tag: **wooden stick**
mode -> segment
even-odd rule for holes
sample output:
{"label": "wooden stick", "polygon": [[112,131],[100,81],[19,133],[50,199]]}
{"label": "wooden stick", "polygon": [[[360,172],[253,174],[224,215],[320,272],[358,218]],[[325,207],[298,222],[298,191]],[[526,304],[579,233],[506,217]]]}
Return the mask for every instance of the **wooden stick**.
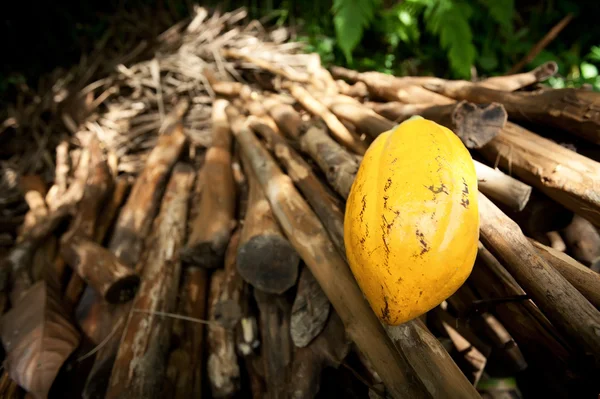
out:
{"label": "wooden stick", "polygon": [[468,325],[461,323],[454,317],[438,306],[432,310],[428,318],[432,320],[434,325],[439,325],[438,330],[450,339],[454,347],[451,351],[459,366],[468,379],[475,386],[477,386],[485,368],[492,349],[489,345],[481,341]]}
{"label": "wooden stick", "polygon": [[66,262],[82,279],[99,293],[103,299],[110,303],[120,303],[129,301],[133,298],[140,282],[140,277],[134,270],[121,263],[117,257],[108,250],[82,235],[75,235],[63,241],[61,245],[61,254]]}
{"label": "wooden stick", "polygon": [[299,399],[304,398],[313,398],[319,393],[322,372],[325,367],[339,367],[350,351],[350,342],[346,336],[343,323],[337,313],[332,312],[328,319],[324,330],[307,346],[297,350],[293,359],[290,383],[290,397]]}
{"label": "wooden stick", "polygon": [[239,389],[240,370],[237,361],[232,331],[228,330],[223,326],[218,324],[218,306],[220,301],[220,297],[225,285],[225,271],[222,269],[217,269],[212,275],[210,286],[208,311],[209,321],[215,322],[208,326],[207,338],[208,352],[207,369],[212,395],[214,397],[229,397],[236,393]]}
{"label": "wooden stick", "polygon": [[355,126],[359,132],[367,134],[375,139],[379,134],[393,129],[397,124],[389,120],[350,97],[339,95],[334,97],[326,97],[322,99],[323,103],[327,105],[332,112],[339,118],[350,122]]}
{"label": "wooden stick", "polygon": [[377,72],[368,72],[360,73],[342,68],[338,67],[332,67],[331,71],[334,77],[347,79],[353,81],[361,81],[365,83],[369,92],[372,96],[391,101],[398,101],[404,103],[426,104],[438,105],[451,104],[455,101],[449,98],[426,89],[420,86],[428,83],[433,84],[444,82],[441,79],[432,77],[396,77]]}
{"label": "wooden stick", "polygon": [[524,57],[507,72],[508,75],[513,74],[519,71],[535,58],[549,43],[553,41],[564,28],[571,22],[574,17],[574,13],[570,13],[565,16],[537,43],[532,48]]}
{"label": "wooden stick", "polygon": [[[61,240],[61,259],[76,272],[72,274],[67,286],[64,297],[70,307],[74,307],[78,302],[88,279],[94,288],[107,300],[114,303],[131,299],[139,283],[139,276],[124,269],[116,257],[107,250],[94,244],[95,232],[99,223],[106,218],[111,219],[110,215],[104,214],[99,218],[100,213],[106,199],[112,192],[114,185],[113,179],[98,139],[94,136],[89,143],[90,159],[89,174],[86,181],[82,198],[78,205],[78,211],[70,229]],[[108,270],[94,270],[100,263],[95,263],[103,260],[108,261]],[[87,262],[77,257],[87,252]]]}
{"label": "wooden stick", "polygon": [[440,84],[425,86],[432,90],[458,100],[465,100],[477,103],[488,103],[495,102],[503,104],[511,120],[537,123],[546,126],[563,129],[596,144],[600,144],[600,112],[594,112],[598,107],[600,100],[600,93],[572,88],[530,92],[505,92],[478,86],[468,81],[447,81]]}
{"label": "wooden stick", "polygon": [[384,326],[388,335],[394,343],[396,348],[407,360],[415,370],[416,374],[421,378],[426,385],[432,397],[438,398],[445,397],[450,398],[455,397],[476,398],[480,396],[447,352],[436,338],[419,318],[397,326]]}
{"label": "wooden stick", "polygon": [[325,129],[322,125],[316,123],[312,123],[307,125],[305,133],[300,137],[300,143],[303,151],[307,153],[316,161],[320,168],[324,171],[328,181],[337,192],[345,198],[348,195],[359,166],[359,161],[341,146],[328,136]]}
{"label": "wooden stick", "polygon": [[207,152],[202,172],[203,188],[196,216],[192,222],[189,240],[182,254],[182,259],[187,263],[208,268],[215,268],[222,265],[225,250],[235,223],[233,219],[235,210],[235,187],[231,167],[231,134],[225,111],[229,103],[225,100],[219,99],[214,102],[212,107],[213,139],[212,144]]}
{"label": "wooden stick", "polygon": [[248,123],[251,128],[266,140],[267,145],[273,154],[282,165],[286,172],[304,196],[327,230],[334,244],[341,254],[345,257],[345,249],[343,239],[343,208],[324,187],[320,180],[316,177],[308,163],[280,136],[270,129],[268,125],[256,118],[248,117]]}
{"label": "wooden stick", "polygon": [[186,140],[181,124],[178,124],[170,133],[160,136],[157,144],[148,157],[145,168],[134,184],[128,199],[121,211],[114,227],[114,232],[109,243],[109,248],[122,262],[131,267],[135,266],[140,256],[144,239],[149,232],[155,215],[159,208],[161,198],[171,170],[180,155]]}
{"label": "wooden stick", "polygon": [[[144,169],[136,181],[127,200],[120,213],[115,225],[109,248],[124,264],[131,268],[141,269],[142,263],[136,268],[142,249],[144,240],[152,228],[154,217],[161,207],[161,201],[168,177],[182,150],[186,140],[182,127],[179,123],[173,130],[160,136],[157,144],[148,157]],[[106,391],[115,357],[119,347],[120,339],[131,309],[131,302],[115,306],[110,306],[92,293],[91,298],[81,304],[78,313],[91,315],[94,320],[96,314],[100,319],[93,323],[93,333],[88,333],[94,342],[99,343],[106,340],[105,344],[98,352],[83,393],[84,398],[103,397]]]}
{"label": "wooden stick", "polygon": [[514,91],[531,85],[538,82],[541,82],[555,75],[558,71],[558,66],[556,62],[552,61],[548,61],[532,70],[524,73],[509,74],[504,76],[496,76],[485,79],[477,83],[478,86],[484,87],[497,90],[508,91]]}
{"label": "wooden stick", "polygon": [[[173,323],[173,331],[176,348],[170,354],[167,367],[166,376],[168,383],[171,388],[171,398],[182,399],[201,396],[203,391],[202,387],[203,377],[204,329],[205,325],[177,319]],[[207,283],[207,269],[196,267],[186,267],[183,273],[182,295],[178,307],[178,314],[197,319],[204,320],[206,311]]]}
{"label": "wooden stick", "polygon": [[365,83],[360,81],[350,85],[340,79],[335,81],[338,87],[338,90],[341,94],[354,97],[359,97],[359,98],[368,96],[368,91],[367,87]]}
{"label": "wooden stick", "polygon": [[274,120],[281,131],[288,137],[294,139],[299,137],[299,130],[302,120],[300,116],[291,105],[282,103],[272,98],[267,98],[264,104],[270,115]]}
{"label": "wooden stick", "polygon": [[44,218],[29,229],[20,236],[18,241],[2,261],[1,267],[8,276],[4,281],[0,281],[3,291],[8,283],[10,290],[9,294],[10,300],[14,307],[26,293],[27,289],[31,287],[34,282],[31,273],[31,262],[36,251],[45,241],[62,223],[66,221],[72,212],[72,207],[68,204],[61,207],[51,212]]}
{"label": "wooden stick", "polygon": [[254,290],[254,297],[258,305],[260,316],[260,330],[262,334],[261,351],[261,358],[264,364],[264,368],[266,388],[266,396],[270,398],[286,398],[292,358],[292,343],[290,335],[290,321],[291,305],[285,296],[270,294],[258,290]]}
{"label": "wooden stick", "polygon": [[325,294],[307,267],[303,268],[299,281],[297,293],[292,307],[291,320],[291,337],[295,346],[300,348],[305,347],[323,331],[327,322],[330,310],[330,303]]}
{"label": "wooden stick", "polygon": [[255,57],[249,54],[234,50],[228,49],[224,49],[220,51],[225,57],[243,60],[253,64],[276,75],[281,76],[291,81],[302,83],[310,83],[310,77],[291,68],[282,68],[267,60]]}
{"label": "wooden stick", "polygon": [[184,243],[190,190],[194,179],[194,170],[188,165],[181,163],[175,165],[166,189],[159,214],[153,225],[152,233],[148,238],[147,250],[141,261],[144,265],[141,284],[135,297],[114,363],[106,395],[107,398],[129,397],[134,398],[145,398],[155,394],[161,390],[165,371],[172,324],[172,319],[154,315],[155,312],[170,313],[175,310],[179,286],[181,267],[178,250]]}
{"label": "wooden stick", "polygon": [[544,259],[576,288],[598,309],[600,309],[600,274],[591,270],[564,253],[542,244],[530,238],[530,241]]}
{"label": "wooden stick", "polygon": [[234,133],[250,163],[259,181],[284,232],[298,253],[310,269],[340,316],[350,337],[373,364],[393,397],[404,397],[419,398],[428,396],[426,388],[413,372],[411,366],[397,353],[378,320],[366,302],[346,263],[336,250],[324,230],[323,226],[293,185],[292,181],[278,168],[275,162],[248,128],[239,123],[234,129]]}
{"label": "wooden stick", "polygon": [[[528,300],[516,302],[502,301],[494,305],[494,311],[509,331],[523,352],[531,369],[537,370],[543,374],[543,378],[538,381],[550,387],[548,393],[552,392],[559,397],[569,397],[576,391],[580,393],[591,387],[584,387],[590,383],[581,384],[587,380],[581,376],[581,371],[585,371],[585,367],[575,367],[580,363],[577,359],[577,354],[563,338],[532,301]],[[489,251],[480,244],[476,264],[468,280],[483,299],[501,299],[525,294],[515,280]],[[564,372],[568,369],[569,373]]]}
{"label": "wooden stick", "polygon": [[549,245],[552,248],[560,252],[565,252],[566,250],[566,244],[558,231],[550,231],[546,233],[546,238],[548,239]]}
{"label": "wooden stick", "polygon": [[306,89],[297,84],[293,84],[288,87],[292,96],[310,112],[315,116],[321,118],[326,124],[334,138],[341,144],[345,146],[350,150],[361,155],[365,153],[367,145],[349,132],[347,128],[343,125],[335,115],[328,110],[326,106],[313,97]]}
{"label": "wooden stick", "polygon": [[532,245],[521,232],[518,226],[503,213],[489,199],[479,192],[480,226],[482,242],[503,259],[510,271],[553,324],[567,336],[591,354],[596,361],[600,361],[600,343],[595,332],[600,331],[600,312],[560,274],[555,270],[542,258],[538,254]]}
{"label": "wooden stick", "polygon": [[241,242],[237,256],[237,269],[241,277],[247,282],[256,288],[268,293],[281,294],[296,284],[298,274],[299,256],[283,234],[272,212],[271,207],[261,187],[245,157],[242,154],[242,161],[249,185],[249,193],[248,206],[245,217],[242,231]]}
{"label": "wooden stick", "polygon": [[494,315],[489,312],[485,311],[475,314],[469,314],[474,302],[479,299],[468,284],[463,284],[454,295],[448,298],[448,302],[453,309],[458,313],[459,318],[467,319],[470,326],[473,326],[479,333],[484,335],[493,346],[493,351],[499,353],[501,358],[510,368],[510,372],[519,372],[527,369],[527,363],[519,347],[510,334],[499,320]]}
{"label": "wooden stick", "polygon": [[101,213],[103,217],[96,221],[96,225],[94,239],[96,242],[101,243],[105,240],[106,235],[111,227],[119,210],[129,194],[131,187],[131,183],[128,177],[120,176],[115,179],[113,191],[109,201],[104,204]]}
{"label": "wooden stick", "polygon": [[579,215],[575,215],[571,223],[562,230],[566,245],[574,258],[591,268],[596,269],[600,268],[600,234],[596,228],[587,220]]}
{"label": "wooden stick", "polygon": [[583,216],[596,225],[600,227],[600,191],[594,188],[594,181],[600,180],[600,164],[512,123],[508,122],[500,134],[493,140],[480,150],[490,163],[496,163],[511,174],[518,176],[522,181],[535,187],[568,209]]}
{"label": "wooden stick", "polygon": [[419,115],[447,127],[455,133],[467,147],[476,149],[482,147],[498,135],[507,122],[507,114],[502,105],[497,103],[485,104],[480,105],[465,101],[461,101],[456,103],[443,105],[425,105],[403,104],[398,102],[380,103],[368,103],[380,115],[399,123],[415,115]]}
{"label": "wooden stick", "polygon": [[490,167],[477,161],[474,161],[478,182],[478,189],[488,197],[503,204],[516,211],[522,211],[528,203],[532,190],[531,186],[524,183],[505,174],[501,171]]}

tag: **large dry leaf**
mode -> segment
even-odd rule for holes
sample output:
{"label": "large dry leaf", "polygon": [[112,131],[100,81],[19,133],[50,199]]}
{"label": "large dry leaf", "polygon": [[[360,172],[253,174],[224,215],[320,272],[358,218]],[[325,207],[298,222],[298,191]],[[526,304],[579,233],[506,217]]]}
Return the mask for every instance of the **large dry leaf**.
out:
{"label": "large dry leaf", "polygon": [[46,398],[54,380],[63,363],[78,345],[80,340],[80,334],[71,324],[65,316],[66,313],[53,291],[44,281],[40,281],[31,287],[15,307],[5,314],[0,323],[0,336],[7,354],[4,366],[8,371],[11,378],[36,398]]}

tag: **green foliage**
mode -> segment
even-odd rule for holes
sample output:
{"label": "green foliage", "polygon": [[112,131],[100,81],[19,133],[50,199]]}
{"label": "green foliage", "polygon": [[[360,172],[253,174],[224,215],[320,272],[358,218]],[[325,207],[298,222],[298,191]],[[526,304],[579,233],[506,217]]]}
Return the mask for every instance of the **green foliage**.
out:
{"label": "green foliage", "polygon": [[364,29],[370,24],[375,14],[375,10],[379,4],[379,0],[334,0],[333,9],[335,30],[338,43],[348,62],[352,62],[352,52],[362,38]]}

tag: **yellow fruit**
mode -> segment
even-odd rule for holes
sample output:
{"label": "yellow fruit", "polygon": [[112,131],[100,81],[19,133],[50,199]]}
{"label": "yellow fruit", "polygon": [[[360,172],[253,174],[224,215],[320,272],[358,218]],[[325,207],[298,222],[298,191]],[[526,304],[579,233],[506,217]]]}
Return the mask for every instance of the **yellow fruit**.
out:
{"label": "yellow fruit", "polygon": [[347,255],[351,269],[361,289],[375,312],[385,324],[397,325],[422,315],[448,298],[462,285],[471,272],[476,255],[479,236],[479,219],[477,197],[477,180],[474,164],[468,151],[458,137],[446,127],[420,117],[413,117],[381,135],[371,144],[362,161],[349,195],[345,211],[344,238]]}

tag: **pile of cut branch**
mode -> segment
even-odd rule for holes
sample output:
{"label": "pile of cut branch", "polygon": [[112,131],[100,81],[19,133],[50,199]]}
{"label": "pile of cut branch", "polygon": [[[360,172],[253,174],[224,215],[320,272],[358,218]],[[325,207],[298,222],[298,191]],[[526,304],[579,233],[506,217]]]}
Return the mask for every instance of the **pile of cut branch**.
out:
{"label": "pile of cut branch", "polygon": [[[286,29],[267,29],[256,21],[247,22],[244,10],[222,14],[197,7],[192,19],[178,23],[150,43],[152,57],[132,62],[133,57],[104,59],[96,69],[109,71],[100,80],[79,79],[76,86],[56,86],[38,95],[56,103],[31,105],[26,113],[16,113],[2,124],[13,152],[0,168],[0,261],[0,336],[5,352],[0,388],[1,397],[121,398],[176,397],[310,398],[323,395],[363,398],[472,398],[520,392],[523,396],[590,397],[597,394],[600,359],[600,163],[600,94],[578,89],[551,90],[540,83],[557,72],[554,62],[525,73],[494,77],[475,82],[442,80],[434,77],[395,77],[383,74],[322,67],[317,54],[302,54]],[[343,235],[344,204],[365,150],[376,137],[416,114],[451,128],[471,152],[479,180],[480,244],[476,264],[467,282],[450,298],[422,317],[394,327],[382,325],[365,300],[346,262]],[[21,126],[38,144],[33,154],[12,131]],[[56,144],[48,126],[58,126],[66,132]]]}

